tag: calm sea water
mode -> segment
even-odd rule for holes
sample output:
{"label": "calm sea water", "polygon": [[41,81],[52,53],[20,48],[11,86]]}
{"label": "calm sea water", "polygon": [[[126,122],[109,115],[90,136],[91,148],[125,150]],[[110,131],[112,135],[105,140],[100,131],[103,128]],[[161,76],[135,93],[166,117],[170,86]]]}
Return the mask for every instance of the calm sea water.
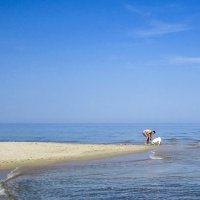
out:
{"label": "calm sea water", "polygon": [[40,141],[63,142],[94,143],[127,143],[142,144],[144,140],[142,133],[142,129],[149,128],[157,130],[157,135],[163,139],[163,143],[160,147],[148,152],[106,159],[102,159],[91,161],[73,162],[61,164],[52,167],[32,169],[28,168],[17,168],[10,171],[0,171],[0,199],[40,200],[81,199],[171,199],[200,199],[200,124],[0,124],[0,141]]}

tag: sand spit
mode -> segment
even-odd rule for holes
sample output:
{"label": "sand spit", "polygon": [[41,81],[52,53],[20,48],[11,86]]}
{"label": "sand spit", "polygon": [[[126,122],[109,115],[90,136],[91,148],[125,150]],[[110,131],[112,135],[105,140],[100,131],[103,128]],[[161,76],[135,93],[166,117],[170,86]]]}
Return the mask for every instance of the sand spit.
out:
{"label": "sand spit", "polygon": [[61,161],[78,160],[89,160],[93,159],[110,157],[114,156],[127,154],[146,151],[150,149],[152,146],[143,145],[121,144],[86,144],[58,143],[36,142],[0,142],[0,169],[4,169],[8,168],[24,166],[37,166],[46,165],[57,162]]}

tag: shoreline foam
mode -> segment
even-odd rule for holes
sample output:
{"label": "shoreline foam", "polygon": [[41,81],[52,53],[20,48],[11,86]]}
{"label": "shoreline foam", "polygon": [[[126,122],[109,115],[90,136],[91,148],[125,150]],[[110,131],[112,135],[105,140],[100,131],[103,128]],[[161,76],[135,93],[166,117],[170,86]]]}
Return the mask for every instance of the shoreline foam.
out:
{"label": "shoreline foam", "polygon": [[32,166],[40,166],[47,165],[63,161],[82,160],[88,160],[101,158],[105,158],[115,156],[147,151],[147,150],[151,149],[151,146],[144,145],[122,144],[95,144],[59,143],[37,142],[0,142],[0,169],[7,169],[15,167]]}

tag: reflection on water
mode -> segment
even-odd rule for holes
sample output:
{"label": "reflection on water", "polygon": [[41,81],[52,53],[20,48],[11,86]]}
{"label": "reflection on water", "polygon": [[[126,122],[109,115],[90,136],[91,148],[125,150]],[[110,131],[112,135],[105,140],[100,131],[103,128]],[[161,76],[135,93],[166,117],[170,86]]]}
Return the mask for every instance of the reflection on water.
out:
{"label": "reflection on water", "polygon": [[[199,152],[196,148],[192,148],[188,145],[163,145],[149,152],[141,153],[119,157],[95,160],[96,161],[85,161],[73,162],[55,166],[47,169],[36,169],[28,174],[19,177],[9,182],[9,186],[17,199],[28,199],[32,200],[39,199],[53,199],[108,199],[175,199],[200,199],[200,175],[199,164],[200,166]],[[156,159],[151,159],[153,155]]]}
{"label": "reflection on water", "polygon": [[141,131],[146,128],[151,128],[157,130],[157,136],[162,138],[163,144],[159,147],[155,147],[152,151],[148,152],[118,157],[88,161],[71,162],[50,167],[50,168],[36,169],[18,168],[11,172],[4,172],[0,171],[0,200],[14,199],[21,200],[65,200],[112,199],[167,199],[171,200],[184,199],[191,200],[196,199],[200,199],[200,159],[199,155],[200,149],[200,124],[99,124],[14,124],[8,125],[4,124],[0,124],[0,141],[54,141],[67,142],[71,141],[85,143],[133,143],[142,144],[144,141]]}

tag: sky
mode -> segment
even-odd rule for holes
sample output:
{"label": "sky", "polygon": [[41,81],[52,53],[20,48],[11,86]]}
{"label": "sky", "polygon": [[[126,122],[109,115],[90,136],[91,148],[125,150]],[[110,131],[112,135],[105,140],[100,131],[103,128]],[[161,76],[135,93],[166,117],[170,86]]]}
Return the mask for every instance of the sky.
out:
{"label": "sky", "polygon": [[7,123],[119,123],[200,123],[200,117],[200,22],[200,0],[167,0],[163,1],[157,0],[38,0],[0,0],[0,123]]}

